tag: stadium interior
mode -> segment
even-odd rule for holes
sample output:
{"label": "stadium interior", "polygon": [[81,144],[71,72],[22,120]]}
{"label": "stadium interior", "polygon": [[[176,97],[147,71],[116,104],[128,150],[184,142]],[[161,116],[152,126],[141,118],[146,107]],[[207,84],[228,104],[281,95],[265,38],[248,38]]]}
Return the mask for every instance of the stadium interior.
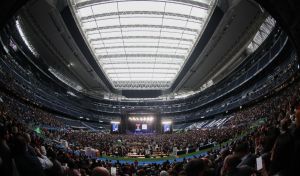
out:
{"label": "stadium interior", "polygon": [[0,9],[0,174],[4,176],[272,176],[300,176],[300,65],[299,61],[300,47],[300,1],[294,0],[83,0],[5,0]]}

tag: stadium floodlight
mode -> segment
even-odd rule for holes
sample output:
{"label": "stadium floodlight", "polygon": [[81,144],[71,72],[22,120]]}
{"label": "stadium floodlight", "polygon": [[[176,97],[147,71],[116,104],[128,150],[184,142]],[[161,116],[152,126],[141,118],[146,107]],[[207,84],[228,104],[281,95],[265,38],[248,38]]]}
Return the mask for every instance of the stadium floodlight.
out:
{"label": "stadium floodlight", "polygon": [[82,91],[83,89],[81,85],[80,87],[80,85],[69,78],[54,68],[53,67],[49,67],[48,70],[50,72],[58,79],[70,87],[71,87],[78,91]]}
{"label": "stadium floodlight", "polygon": [[153,121],[153,117],[147,117],[147,121],[152,122]]}
{"label": "stadium floodlight", "polygon": [[162,121],[162,124],[172,124],[172,121]]}
{"label": "stadium floodlight", "polygon": [[99,0],[68,0],[76,23],[98,64],[102,69],[108,79],[116,89],[122,90],[127,89],[167,89],[171,86],[193,51],[200,38],[205,27],[216,5],[217,0],[167,0],[163,1],[145,0],[127,0],[117,1],[107,0],[103,1]]}
{"label": "stadium floodlight", "polygon": [[118,121],[111,121],[111,124],[120,124],[120,122]]}

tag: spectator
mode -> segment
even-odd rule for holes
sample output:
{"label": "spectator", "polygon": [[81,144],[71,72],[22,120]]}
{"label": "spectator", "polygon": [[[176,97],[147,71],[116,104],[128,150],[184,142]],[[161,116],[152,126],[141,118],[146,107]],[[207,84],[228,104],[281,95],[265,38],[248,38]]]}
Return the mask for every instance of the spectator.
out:
{"label": "spectator", "polygon": [[169,176],[168,172],[164,170],[162,170],[159,175],[160,176]]}
{"label": "spectator", "polygon": [[19,172],[20,176],[27,176],[32,175],[39,176],[43,176],[43,170],[41,165],[39,161],[36,157],[31,155],[28,151],[28,147],[26,141],[26,139],[22,136],[20,135],[16,137],[14,152],[15,156],[15,160],[17,168]]}
{"label": "spectator", "polygon": [[185,170],[186,176],[205,176],[206,168],[207,170],[205,163],[202,159],[194,159],[190,161],[189,161],[186,166]]}
{"label": "spectator", "polygon": [[110,174],[108,170],[106,168],[102,167],[95,167],[92,172],[92,176],[110,176]]}
{"label": "spectator", "polygon": [[7,143],[8,137],[9,139],[9,134],[7,129],[5,127],[1,126],[0,127],[0,156],[1,160],[0,165],[0,173],[2,173],[4,175],[12,175],[13,171],[13,165],[12,161],[11,152],[9,147]]}
{"label": "spectator", "polygon": [[256,162],[256,158],[249,150],[248,144],[245,142],[242,143],[237,145],[235,149],[234,150],[234,154],[238,157],[239,157],[241,161],[237,166],[238,167],[248,166],[249,167],[255,168]]}
{"label": "spectator", "polygon": [[[292,110],[300,102],[297,98],[300,94],[300,82],[296,82],[290,86],[258,103],[230,114],[231,118],[224,124],[212,129],[194,129],[171,134],[135,135],[113,134],[106,134],[95,132],[76,130],[71,130],[65,125],[66,119],[60,118],[44,109],[34,106],[26,101],[20,101],[17,97],[0,92],[1,99],[0,106],[0,164],[1,174],[8,175],[15,174],[10,171],[16,169],[19,175],[44,175],[51,176],[74,175],[90,175],[102,173],[109,174],[108,170],[112,167],[116,167],[118,175],[192,175],[236,175],[248,175],[254,172],[256,157],[263,156],[263,168],[261,172],[264,176],[271,175],[300,175],[298,169],[300,145],[300,114],[300,109],[296,108],[295,117]],[[208,144],[215,145],[207,153],[205,157],[201,156],[191,159],[185,159],[181,162],[177,160],[164,162],[163,164],[155,164],[141,165],[136,162],[128,164],[118,162],[114,163],[110,161],[99,161],[90,158],[81,150],[87,147],[91,147],[109,155],[125,156],[134,151],[139,154],[145,155],[145,151],[151,148],[151,156],[167,156],[172,153],[175,146],[178,150],[195,149]],[[67,141],[70,145],[65,145],[63,150],[57,142],[61,140]],[[266,118],[264,122],[252,126],[252,123],[262,118]],[[42,134],[42,138],[33,131],[31,127],[40,127],[36,131]],[[49,130],[48,126],[61,130]],[[96,157],[93,153],[90,157]]]}

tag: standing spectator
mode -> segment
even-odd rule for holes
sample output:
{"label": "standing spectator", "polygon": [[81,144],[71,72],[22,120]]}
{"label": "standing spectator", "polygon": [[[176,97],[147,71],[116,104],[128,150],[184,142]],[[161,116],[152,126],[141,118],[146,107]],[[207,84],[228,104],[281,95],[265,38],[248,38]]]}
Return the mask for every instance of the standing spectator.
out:
{"label": "standing spectator", "polygon": [[246,142],[242,142],[244,143],[241,143],[236,146],[234,150],[234,154],[239,157],[241,161],[237,166],[238,167],[246,166],[250,167],[255,168],[256,162],[256,158],[250,151],[248,144]]}
{"label": "standing spectator", "polygon": [[0,172],[1,174],[9,176],[12,175],[13,171],[13,165],[12,161],[11,152],[9,147],[7,143],[8,137],[9,139],[9,134],[7,129],[5,127],[1,126],[0,127],[0,160],[1,158],[0,165]]}
{"label": "standing spectator", "polygon": [[22,136],[20,135],[16,137],[16,139],[14,149],[15,159],[16,165],[19,172],[20,176],[28,176],[32,175],[37,176],[43,176],[43,170],[41,164],[37,158],[37,157],[31,155],[28,151],[28,147],[26,141],[26,139]]}

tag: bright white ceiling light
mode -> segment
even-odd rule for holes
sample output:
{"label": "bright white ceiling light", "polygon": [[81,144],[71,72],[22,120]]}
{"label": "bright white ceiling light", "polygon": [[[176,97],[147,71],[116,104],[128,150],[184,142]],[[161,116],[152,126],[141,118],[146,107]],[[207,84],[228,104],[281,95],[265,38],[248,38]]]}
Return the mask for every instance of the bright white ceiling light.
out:
{"label": "bright white ceiling light", "polygon": [[111,124],[120,124],[120,122],[118,121],[111,121]]}
{"label": "bright white ceiling light", "polygon": [[66,76],[55,69],[51,67],[49,67],[48,70],[50,72],[58,79],[70,87],[71,87],[78,91],[82,91],[83,90],[82,86],[81,86],[77,83],[76,83],[67,77]]}
{"label": "bright white ceiling light", "polygon": [[201,35],[203,29],[215,5],[215,0],[167,0],[163,1],[159,0],[119,0],[115,1],[109,0],[69,0],[77,23],[86,41],[99,64],[112,84],[117,89],[166,89],[170,87],[192,52]]}
{"label": "bright white ceiling light", "polygon": [[265,20],[262,24],[252,40],[249,44],[247,48],[248,48],[248,51],[252,53],[262,44],[272,31],[276,24],[276,20],[270,16],[265,19]]}
{"label": "bright white ceiling light", "polygon": [[39,57],[39,55],[36,50],[33,46],[25,33],[23,28],[22,25],[21,19],[19,16],[18,19],[16,21],[16,26],[19,33],[19,34],[27,47],[35,57]]}
{"label": "bright white ceiling light", "polygon": [[162,124],[172,124],[172,121],[162,121]]}

